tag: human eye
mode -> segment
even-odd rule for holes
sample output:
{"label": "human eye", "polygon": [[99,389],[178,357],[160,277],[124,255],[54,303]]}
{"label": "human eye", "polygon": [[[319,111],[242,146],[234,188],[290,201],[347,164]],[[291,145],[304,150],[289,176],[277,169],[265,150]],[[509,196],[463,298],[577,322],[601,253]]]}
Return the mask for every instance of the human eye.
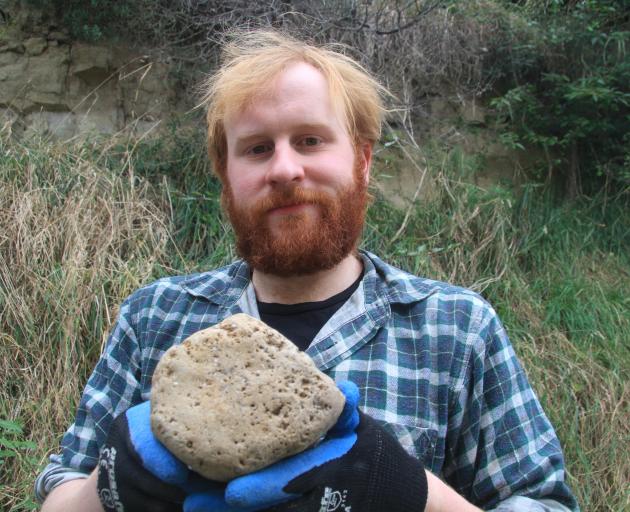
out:
{"label": "human eye", "polygon": [[302,137],[298,142],[298,145],[304,147],[310,148],[314,148],[322,144],[323,140],[321,137],[315,136],[304,136],[306,137]]}
{"label": "human eye", "polygon": [[266,154],[273,149],[270,143],[258,143],[249,147],[246,151],[247,154],[254,157],[258,157]]}

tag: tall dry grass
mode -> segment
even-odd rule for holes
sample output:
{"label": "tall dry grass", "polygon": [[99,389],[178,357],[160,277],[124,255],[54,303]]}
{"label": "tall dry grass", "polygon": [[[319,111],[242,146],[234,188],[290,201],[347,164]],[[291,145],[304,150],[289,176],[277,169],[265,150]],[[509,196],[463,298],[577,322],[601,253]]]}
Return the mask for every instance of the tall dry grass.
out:
{"label": "tall dry grass", "polygon": [[[166,250],[170,227],[168,217],[158,205],[160,200],[151,187],[135,176],[131,160],[122,158],[119,169],[109,170],[101,165],[103,152],[111,149],[88,144],[68,146],[42,141],[26,145],[7,140],[6,131],[0,143],[0,363],[2,375],[0,391],[0,417],[19,421],[25,425],[25,438],[36,442],[38,463],[59,443],[61,432],[66,428],[86,378],[100,351],[104,336],[115,317],[117,304],[134,289],[150,278],[159,264],[167,259]],[[0,468],[2,487],[0,509],[8,511],[24,500],[25,483],[33,480],[35,468],[18,458],[6,460]]]}
{"label": "tall dry grass", "polygon": [[[0,510],[32,509],[31,483],[71,422],[78,399],[122,299],[138,286],[162,274],[210,269],[234,257],[230,234],[220,216],[217,184],[209,176],[202,148],[184,131],[176,131],[150,141],[103,140],[98,143],[15,142],[0,132],[0,357],[0,419],[23,423],[25,433],[12,437],[35,442],[35,448],[22,447],[14,457],[0,457]],[[630,360],[630,304],[627,294],[630,284],[630,224],[628,197],[600,198],[558,206],[537,187],[526,187],[518,192],[498,186],[486,191],[463,180],[465,159],[437,147],[416,162],[419,173],[428,170],[427,184],[434,192],[401,212],[379,197],[370,210],[363,244],[394,264],[419,274],[479,289],[496,307],[564,446],[570,483],[584,511],[630,511]],[[379,154],[374,175],[384,166],[391,148]]]}

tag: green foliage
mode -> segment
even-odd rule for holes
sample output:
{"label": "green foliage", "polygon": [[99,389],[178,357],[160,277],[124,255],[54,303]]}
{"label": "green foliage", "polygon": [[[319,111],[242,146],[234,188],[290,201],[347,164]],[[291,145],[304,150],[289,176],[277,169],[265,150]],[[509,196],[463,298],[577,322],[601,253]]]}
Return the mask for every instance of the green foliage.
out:
{"label": "green foliage", "polygon": [[33,458],[26,455],[26,450],[31,450],[36,448],[36,444],[30,441],[24,440],[24,433],[21,423],[4,419],[0,419],[0,467],[4,465],[6,459],[13,457],[24,457],[31,463],[35,464],[36,462]]}
{"label": "green foliage", "polygon": [[31,5],[55,13],[57,19],[60,20],[74,38],[94,42],[106,37],[115,36],[120,26],[126,20],[139,14],[135,10],[135,2],[130,0],[27,0]]}
{"label": "green foliage", "polygon": [[[4,482],[7,476],[5,467],[8,460],[18,460],[21,465],[35,469],[37,465],[37,460],[31,455],[37,446],[34,442],[27,440],[21,423],[17,421],[12,421],[5,419],[0,419],[0,482]],[[12,510],[16,511],[21,510],[35,510],[37,506],[29,495],[21,499],[23,500],[14,506]],[[0,493],[2,488],[0,484]]]}
{"label": "green foliage", "polygon": [[630,330],[629,299],[615,283],[622,282],[625,270],[630,266],[630,223],[627,198],[619,197],[605,206],[604,194],[600,193],[594,201],[582,201],[568,205],[556,206],[550,196],[538,187],[528,186],[519,198],[514,211],[514,223],[519,236],[517,255],[519,266],[531,278],[530,289],[544,305],[544,322],[564,331],[573,344],[617,376],[627,376],[630,365],[630,347],[616,334]]}
{"label": "green foliage", "polygon": [[568,195],[574,196],[582,190],[592,193],[606,186],[618,190],[630,185],[630,60],[627,53],[627,44],[630,38],[630,24],[622,1],[608,0],[584,0],[575,2],[521,2],[517,11],[529,29],[520,33],[521,43],[511,41],[510,63],[496,62],[491,69],[509,69],[510,82],[506,92],[491,101],[504,127],[503,139],[511,147],[523,148],[532,145],[544,149],[547,155],[547,180],[555,174],[564,182]]}

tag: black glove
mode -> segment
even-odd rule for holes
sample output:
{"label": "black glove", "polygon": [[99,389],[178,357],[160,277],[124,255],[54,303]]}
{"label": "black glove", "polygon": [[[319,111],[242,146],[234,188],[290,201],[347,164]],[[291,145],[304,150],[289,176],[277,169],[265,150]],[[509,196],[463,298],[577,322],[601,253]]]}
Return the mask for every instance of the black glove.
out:
{"label": "black glove", "polygon": [[276,512],[300,511],[305,512],[318,512],[327,510],[361,512],[420,512],[425,509],[427,498],[427,477],[422,463],[407,453],[393,436],[374,420],[356,409],[358,401],[358,389],[351,383],[355,390],[346,390],[346,406],[354,404],[355,409],[354,420],[348,419],[338,432],[331,431],[327,439],[315,447],[254,473],[240,477],[227,484],[226,500],[231,506],[252,507],[271,502],[271,498],[283,502],[267,509]]}
{"label": "black glove", "polygon": [[408,454],[393,437],[369,416],[359,412],[360,422],[357,431],[357,442],[347,454],[317,467],[290,481],[284,489],[286,493],[303,495],[303,497],[275,507],[273,511],[310,511],[317,512],[321,510],[349,510],[363,512],[420,512],[425,509],[427,498],[427,480],[425,471],[422,463]]}
{"label": "black glove", "polygon": [[[149,413],[149,401],[128,410],[113,421],[106,441],[101,449],[98,465],[98,481],[97,486],[99,498],[106,512],[181,512],[185,493],[179,486],[165,483],[164,479],[173,482],[187,478],[188,469],[171,454],[154,437],[150,430]],[[146,468],[152,468],[152,473]]]}

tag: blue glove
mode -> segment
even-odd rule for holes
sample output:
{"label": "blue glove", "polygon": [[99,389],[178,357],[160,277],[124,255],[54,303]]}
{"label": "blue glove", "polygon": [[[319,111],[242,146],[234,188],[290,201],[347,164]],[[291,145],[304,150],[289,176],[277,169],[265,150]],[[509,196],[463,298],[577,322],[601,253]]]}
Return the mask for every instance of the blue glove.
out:
{"label": "blue glove", "polygon": [[131,408],[114,420],[99,456],[97,489],[102,504],[106,512],[144,512],[148,510],[152,512],[181,512],[186,494],[203,492],[212,505],[207,511],[218,512],[247,512],[248,509],[228,505],[223,498],[224,494],[225,484],[207,480],[191,471],[159,442],[153,434],[150,424],[150,402],[147,401]]}
{"label": "blue glove", "polygon": [[256,472],[236,479],[228,483],[225,494],[226,502],[231,505],[241,507],[272,507],[275,512],[295,511],[306,512],[318,512],[322,510],[348,510],[366,512],[418,512],[424,510],[427,498],[427,477],[422,463],[407,453],[395,438],[390,435],[378,422],[357,410],[358,390],[352,383],[345,383],[340,386],[347,398],[347,407],[352,409],[343,413],[352,420],[333,429],[325,441],[315,447]]}
{"label": "blue glove", "polygon": [[[352,382],[342,382],[337,385],[346,398],[344,408],[337,422],[328,433],[324,441],[315,447],[280,461],[263,469],[229,482],[225,490],[225,505],[241,511],[255,511],[264,510],[284,502],[298,498],[301,494],[287,493],[284,489],[288,482],[309,470],[348,453],[357,441],[356,429],[359,423],[359,413],[357,407],[359,396],[358,388]],[[184,512],[218,512],[216,506],[218,498],[216,494],[203,492],[192,492],[184,502]]]}
{"label": "blue glove", "polygon": [[287,481],[294,475],[304,472],[304,468],[348,451],[356,441],[355,430],[359,421],[357,406],[359,396],[357,387],[351,383],[341,383],[339,387],[346,397],[346,404],[336,424],[315,452],[307,451],[270,466],[271,473],[257,472],[263,474],[263,480],[255,482],[265,490],[261,495],[259,487],[251,490],[259,495],[255,502],[226,502],[226,484],[208,480],[191,471],[162,445],[154,436],[150,426],[150,402],[145,402],[131,408],[113,422],[106,442],[101,451],[98,484],[99,497],[106,511],[119,511],[132,512],[149,510],[157,512],[179,512],[183,508],[183,512],[252,512],[262,510],[297,496],[283,491],[278,476]]}
{"label": "blue glove", "polygon": [[150,413],[149,401],[129,409],[113,421],[99,456],[97,490],[105,512],[116,511],[134,512],[148,509],[160,512],[175,512],[181,510],[181,504],[185,497],[184,491],[177,485],[186,481],[188,469],[164,448],[151,433],[149,417]]}

